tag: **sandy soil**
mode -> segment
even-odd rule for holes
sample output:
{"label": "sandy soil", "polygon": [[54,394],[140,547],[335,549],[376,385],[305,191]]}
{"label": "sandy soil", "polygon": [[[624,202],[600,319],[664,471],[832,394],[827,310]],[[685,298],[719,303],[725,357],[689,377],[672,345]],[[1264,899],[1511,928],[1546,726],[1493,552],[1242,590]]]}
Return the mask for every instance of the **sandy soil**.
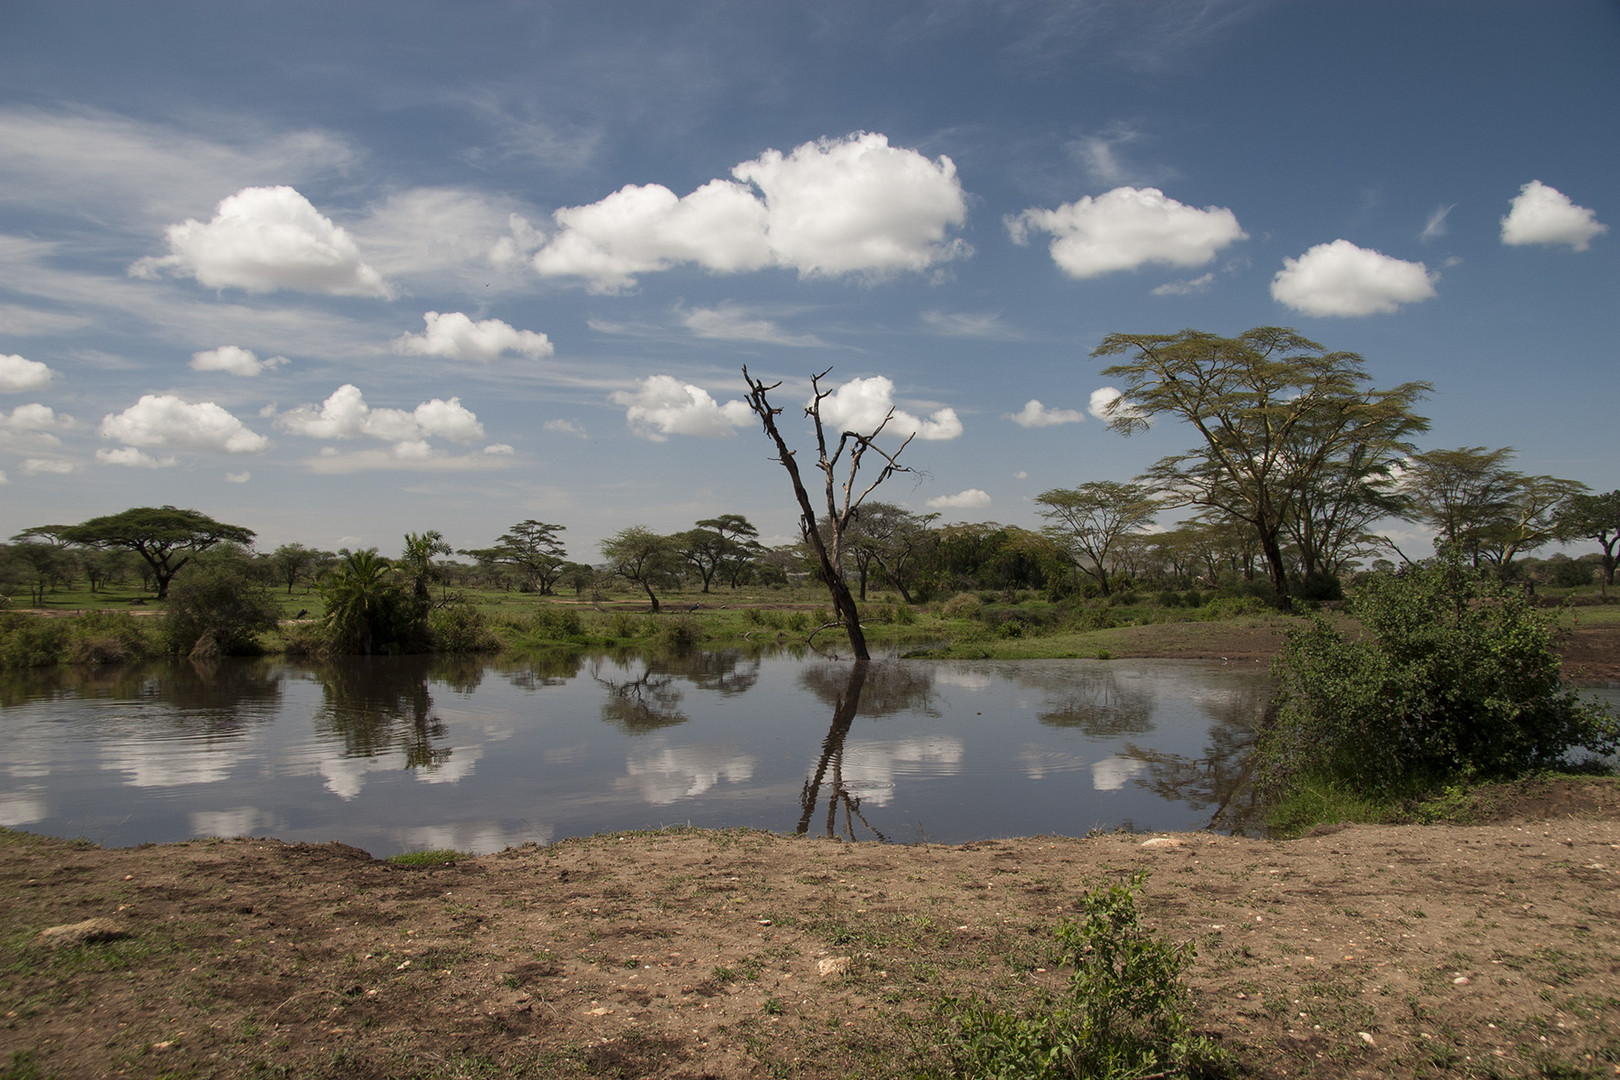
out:
{"label": "sandy soil", "polygon": [[0,832],[0,932],[4,932],[0,1076],[597,1076],[608,1077],[903,1076],[940,1057],[942,999],[975,991],[1015,1002],[1063,978],[1051,965],[1051,931],[1089,888],[1144,869],[1144,919],[1163,937],[1197,944],[1189,975],[1201,1028],[1232,1054],[1234,1076],[1617,1076],[1620,1063],[1620,782],[1556,781],[1500,790],[1488,824],[1327,828],[1288,843],[1200,834],[1158,838],[1125,834],[907,847],[740,832],[684,831],[590,837],[413,870],[378,862],[352,847],[241,839],[116,849]]}

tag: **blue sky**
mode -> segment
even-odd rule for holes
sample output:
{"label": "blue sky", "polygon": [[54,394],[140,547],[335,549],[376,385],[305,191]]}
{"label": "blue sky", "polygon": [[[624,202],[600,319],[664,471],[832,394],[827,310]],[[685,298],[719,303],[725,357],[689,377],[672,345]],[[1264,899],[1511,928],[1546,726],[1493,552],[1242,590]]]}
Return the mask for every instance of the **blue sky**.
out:
{"label": "blue sky", "polygon": [[264,550],[285,542],[398,550],[403,532],[439,529],[456,548],[482,547],[526,517],[562,524],[572,557],[594,562],[599,538],[633,523],[670,531],[725,512],[745,513],[775,543],[793,538],[795,514],[783,474],[744,407],[740,367],[782,384],[775,399],[792,411],[824,368],[848,423],[893,404],[915,474],[890,481],[881,496],[946,520],[1037,524],[1032,497],[1049,488],[1131,476],[1192,441],[1180,424],[1123,440],[1088,411],[1107,394],[1092,348],[1108,333],[1291,326],[1329,347],[1361,352],[1377,385],[1430,380],[1428,447],[1514,446],[1517,468],[1612,489],[1612,387],[1620,314],[1620,6],[1607,2],[1136,2],[742,3],[58,3],[10,0],[0,23],[0,533],[170,502],[257,530]]}

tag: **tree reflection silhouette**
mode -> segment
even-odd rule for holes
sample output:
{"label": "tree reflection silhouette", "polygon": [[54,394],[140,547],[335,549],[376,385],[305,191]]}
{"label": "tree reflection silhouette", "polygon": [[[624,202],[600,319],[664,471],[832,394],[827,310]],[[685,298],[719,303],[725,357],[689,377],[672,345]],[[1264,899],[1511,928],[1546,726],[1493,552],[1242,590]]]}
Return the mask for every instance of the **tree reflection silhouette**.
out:
{"label": "tree reflection silhouette", "polygon": [[[883,842],[888,838],[866,820],[860,809],[861,799],[849,791],[843,780],[844,743],[860,707],[862,692],[868,676],[869,662],[855,661],[851,666],[839,691],[833,695],[833,717],[816,766],[801,790],[801,816],[795,832],[802,835],[807,833],[824,785],[828,786],[826,836],[836,836],[838,809],[843,808],[845,817],[845,833],[851,841],[855,838],[854,825],[857,820]],[[830,689],[830,685],[822,681],[822,687]],[[828,672],[823,668],[820,673],[824,677]],[[806,679],[812,673],[806,672],[802,679]]]}
{"label": "tree reflection silhouette", "polygon": [[1124,752],[1147,767],[1147,778],[1138,781],[1162,799],[1184,802],[1196,809],[1214,808],[1209,824],[1237,834],[1260,828],[1263,811],[1256,788],[1250,782],[1255,738],[1273,708],[1271,684],[1248,685],[1200,702],[1200,707],[1212,720],[1204,756],[1195,759],[1127,744]]}
{"label": "tree reflection silhouette", "polygon": [[437,768],[450,757],[453,749],[434,745],[434,740],[444,738],[447,730],[442,720],[433,715],[433,699],[428,687],[428,659],[415,657],[394,658],[347,658],[344,662],[322,665],[314,671],[322,683],[323,703],[314,716],[316,729],[339,738],[346,757],[374,757],[396,751],[403,752],[406,768]]}
{"label": "tree reflection silhouette", "polygon": [[1116,738],[1123,735],[1146,733],[1154,728],[1153,717],[1156,699],[1150,684],[1139,680],[1126,685],[1109,667],[1082,668],[1065,673],[1066,695],[1055,708],[1047,708],[1037,714],[1039,722],[1048,726],[1077,729],[1094,738]]}

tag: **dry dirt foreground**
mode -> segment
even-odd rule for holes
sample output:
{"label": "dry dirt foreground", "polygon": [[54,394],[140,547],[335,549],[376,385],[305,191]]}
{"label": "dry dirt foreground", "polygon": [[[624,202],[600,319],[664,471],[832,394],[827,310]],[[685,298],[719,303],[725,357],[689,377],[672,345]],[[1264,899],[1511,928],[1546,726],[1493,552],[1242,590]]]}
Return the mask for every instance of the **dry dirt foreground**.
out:
{"label": "dry dirt foreground", "polygon": [[[605,835],[408,871],[349,847],[241,839],[111,850],[3,831],[0,894],[4,940],[0,1076],[621,1076],[625,1077],[904,1076],[935,1052],[939,1000],[976,991],[1014,1002],[1063,978],[1051,965],[1050,932],[1090,887],[1145,870],[1144,920],[1163,937],[1197,944],[1188,980],[1197,997],[1198,1023],[1235,1057],[1235,1073],[1264,1076],[1620,1075],[1620,786],[1599,781],[1546,784],[1514,794],[1496,823],[1472,826],[1342,827],[1286,843],[1197,833],[1164,838],[1119,834],[908,847],[726,831]],[[86,940],[40,932],[93,919]]]}

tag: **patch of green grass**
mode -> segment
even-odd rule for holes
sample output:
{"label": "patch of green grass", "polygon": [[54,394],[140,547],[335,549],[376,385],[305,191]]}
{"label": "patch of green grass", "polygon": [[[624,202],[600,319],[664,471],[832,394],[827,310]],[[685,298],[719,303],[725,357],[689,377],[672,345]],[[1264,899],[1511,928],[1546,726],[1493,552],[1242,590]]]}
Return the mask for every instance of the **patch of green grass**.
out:
{"label": "patch of green grass", "polygon": [[459,860],[472,857],[470,853],[452,849],[432,849],[401,853],[387,857],[384,861],[396,866],[415,869],[439,866],[452,865]]}

